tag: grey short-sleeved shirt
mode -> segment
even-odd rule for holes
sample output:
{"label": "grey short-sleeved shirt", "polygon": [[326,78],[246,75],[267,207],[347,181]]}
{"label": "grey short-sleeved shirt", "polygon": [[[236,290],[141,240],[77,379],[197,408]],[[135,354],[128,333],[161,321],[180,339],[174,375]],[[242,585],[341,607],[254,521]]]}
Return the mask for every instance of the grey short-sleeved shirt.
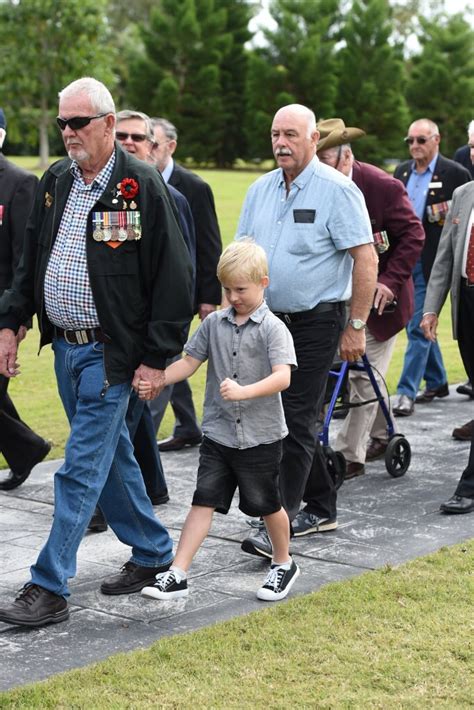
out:
{"label": "grey short-sleeved shirt", "polygon": [[243,325],[236,325],[233,307],[211,313],[202,323],[184,348],[186,354],[201,361],[209,360],[208,365],[202,430],[207,438],[232,448],[243,449],[274,442],[286,436],[288,432],[285,421],[280,393],[243,401],[225,401],[220,394],[220,383],[227,377],[234,379],[241,385],[252,384],[270,375],[274,365],[288,364],[295,368],[297,362],[292,337],[285,325],[271,312],[264,302]]}

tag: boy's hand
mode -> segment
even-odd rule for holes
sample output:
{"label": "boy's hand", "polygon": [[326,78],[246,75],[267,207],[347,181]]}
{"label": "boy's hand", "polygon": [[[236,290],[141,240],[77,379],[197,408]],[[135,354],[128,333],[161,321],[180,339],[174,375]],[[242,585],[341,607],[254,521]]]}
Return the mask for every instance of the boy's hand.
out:
{"label": "boy's hand", "polygon": [[244,388],[236,382],[230,378],[226,378],[220,385],[220,394],[224,400],[236,401],[244,399],[244,395],[243,392]]}
{"label": "boy's hand", "polygon": [[[157,369],[141,364],[135,371],[132,383],[132,387],[139,395],[140,399],[152,399],[158,396],[158,395],[165,386],[165,377],[164,370]],[[149,391],[142,388],[144,395],[140,396],[139,392],[140,382],[150,387]]]}
{"label": "boy's hand", "polygon": [[139,399],[144,400],[150,400],[152,393],[152,387],[150,382],[143,380],[139,380],[137,392]]}

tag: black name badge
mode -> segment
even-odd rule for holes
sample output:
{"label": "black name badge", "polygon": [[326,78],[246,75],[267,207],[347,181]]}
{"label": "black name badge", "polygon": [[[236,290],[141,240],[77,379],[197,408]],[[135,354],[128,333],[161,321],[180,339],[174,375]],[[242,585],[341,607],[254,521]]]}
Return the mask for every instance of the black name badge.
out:
{"label": "black name badge", "polygon": [[316,214],[316,210],[312,209],[293,209],[294,221],[296,223],[314,223]]}

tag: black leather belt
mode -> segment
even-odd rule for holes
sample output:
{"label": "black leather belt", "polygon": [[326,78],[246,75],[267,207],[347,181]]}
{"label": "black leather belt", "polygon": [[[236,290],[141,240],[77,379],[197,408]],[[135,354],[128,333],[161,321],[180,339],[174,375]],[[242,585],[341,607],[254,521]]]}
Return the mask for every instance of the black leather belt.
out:
{"label": "black leather belt", "polygon": [[324,302],[319,304],[310,310],[299,312],[290,313],[274,312],[276,316],[288,324],[309,318],[316,314],[323,313],[336,312],[342,313],[344,305],[344,302]]}
{"label": "black leather belt", "polygon": [[84,329],[76,330],[65,330],[55,326],[55,334],[57,337],[64,338],[68,344],[81,345],[95,342],[106,343],[112,342],[111,341],[110,337],[103,332],[101,328]]}

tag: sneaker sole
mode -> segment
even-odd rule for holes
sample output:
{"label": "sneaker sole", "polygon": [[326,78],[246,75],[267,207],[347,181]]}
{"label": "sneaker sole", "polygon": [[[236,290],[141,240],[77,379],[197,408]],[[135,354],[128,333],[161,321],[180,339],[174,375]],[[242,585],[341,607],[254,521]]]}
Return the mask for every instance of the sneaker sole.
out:
{"label": "sneaker sole", "polygon": [[298,532],[293,531],[293,537],[299,537],[315,533],[322,533],[337,529],[338,525],[337,521],[332,522],[324,523],[317,527],[313,527],[308,529],[304,531]]}
{"label": "sneaker sole", "polygon": [[180,598],[187,597],[189,593],[189,589],[180,590],[172,592],[163,592],[159,590],[153,586],[146,586],[141,591],[141,595],[148,598],[153,598],[161,600],[165,600],[176,599]]}
{"label": "sneaker sole", "polygon": [[14,619],[2,616],[0,616],[0,622],[13,625],[29,627],[39,627],[53,623],[60,623],[67,620],[69,617],[69,609],[62,610],[63,611],[37,619]]}
{"label": "sneaker sole", "polygon": [[290,581],[284,591],[277,593],[273,593],[269,590],[262,588],[257,591],[257,599],[264,601],[278,601],[286,597],[290,591],[294,583],[300,574],[300,570],[298,566],[295,573]]}
{"label": "sneaker sole", "polygon": [[272,559],[272,551],[264,550],[255,546],[251,541],[247,539],[242,542],[241,547],[242,551],[252,555],[262,557],[266,559]]}

